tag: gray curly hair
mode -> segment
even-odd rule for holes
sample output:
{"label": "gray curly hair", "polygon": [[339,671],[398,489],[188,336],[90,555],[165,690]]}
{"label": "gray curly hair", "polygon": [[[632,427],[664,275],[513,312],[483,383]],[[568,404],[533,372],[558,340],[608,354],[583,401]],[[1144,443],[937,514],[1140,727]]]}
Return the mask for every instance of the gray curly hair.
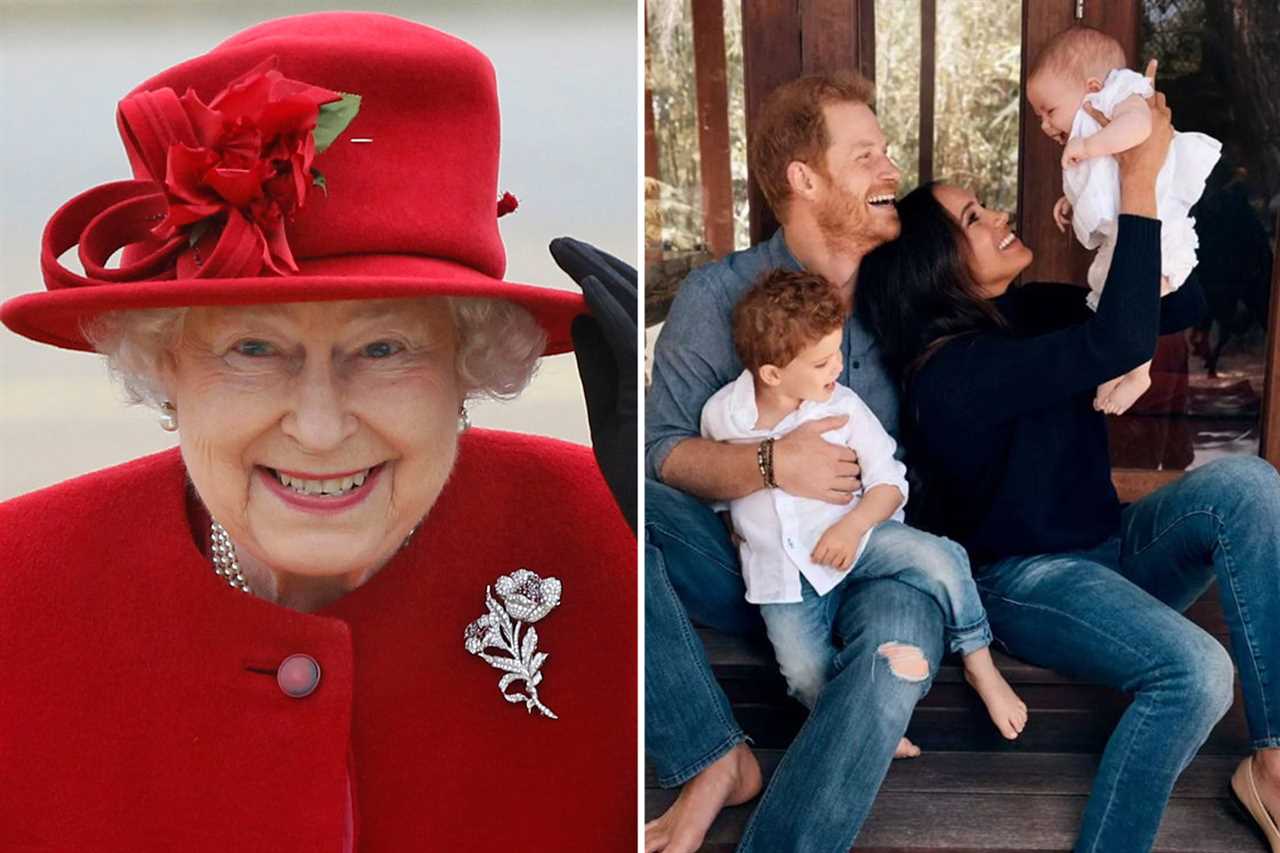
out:
{"label": "gray curly hair", "polygon": [[[529,384],[546,344],[546,334],[527,310],[505,300],[446,297],[458,340],[455,370],[465,398],[513,399]],[[167,396],[159,381],[161,358],[179,342],[189,307],[109,311],[90,320],[82,330],[87,340],[106,358],[109,372],[122,383],[128,402],[160,408]]]}

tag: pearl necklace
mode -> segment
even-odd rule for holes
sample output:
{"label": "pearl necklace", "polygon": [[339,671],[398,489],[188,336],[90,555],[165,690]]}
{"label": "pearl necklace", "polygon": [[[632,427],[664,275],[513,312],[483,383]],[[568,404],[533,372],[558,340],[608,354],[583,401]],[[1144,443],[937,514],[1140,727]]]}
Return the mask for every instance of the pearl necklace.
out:
{"label": "pearl necklace", "polygon": [[218,575],[225,578],[231,587],[247,593],[251,593],[250,587],[241,571],[234,546],[227,532],[217,521],[213,520],[211,524],[210,546],[214,572]]}
{"label": "pearl necklace", "polygon": [[[230,587],[252,594],[250,587],[240,568],[234,545],[225,529],[215,520],[211,520],[210,547],[214,573],[226,579]],[[400,545],[401,550],[409,544],[419,525],[415,525]]]}

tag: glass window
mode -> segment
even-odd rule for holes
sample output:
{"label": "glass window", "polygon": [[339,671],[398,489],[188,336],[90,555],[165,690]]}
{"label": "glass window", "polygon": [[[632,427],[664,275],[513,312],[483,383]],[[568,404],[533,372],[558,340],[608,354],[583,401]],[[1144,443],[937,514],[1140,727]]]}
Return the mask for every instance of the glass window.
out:
{"label": "glass window", "polygon": [[1199,265],[1193,274],[1205,293],[1208,309],[1201,323],[1191,331],[1162,337],[1152,365],[1153,388],[1124,416],[1111,419],[1112,462],[1119,467],[1190,469],[1222,455],[1257,454],[1274,236],[1266,202],[1280,191],[1280,186],[1269,185],[1255,136],[1258,123],[1233,112],[1254,107],[1238,86],[1261,58],[1243,53],[1227,56],[1232,40],[1225,21],[1215,25],[1207,16],[1203,0],[1146,0],[1142,4],[1142,57],[1159,60],[1157,87],[1166,95],[1180,132],[1203,131],[1223,143],[1222,156],[1192,214],[1196,221]]}

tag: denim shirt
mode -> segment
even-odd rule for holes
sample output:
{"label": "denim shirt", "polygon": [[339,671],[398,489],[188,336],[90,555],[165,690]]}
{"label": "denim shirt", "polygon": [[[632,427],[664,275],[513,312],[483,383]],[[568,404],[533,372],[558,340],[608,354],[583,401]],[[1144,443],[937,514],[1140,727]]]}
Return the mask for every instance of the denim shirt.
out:
{"label": "denim shirt", "polygon": [[[646,397],[646,433],[645,452],[646,478],[661,480],[660,472],[670,451],[683,440],[700,437],[700,417],[703,406],[716,391],[734,381],[744,370],[732,343],[731,316],[735,304],[764,274],[776,268],[798,271],[802,269],[787,247],[780,227],[769,240],[692,271],[680,287],[655,346],[651,385]],[[899,411],[898,389],[885,370],[876,341],[852,314],[845,323],[842,347],[843,368],[838,381],[850,388],[865,402],[891,436],[898,437]]]}

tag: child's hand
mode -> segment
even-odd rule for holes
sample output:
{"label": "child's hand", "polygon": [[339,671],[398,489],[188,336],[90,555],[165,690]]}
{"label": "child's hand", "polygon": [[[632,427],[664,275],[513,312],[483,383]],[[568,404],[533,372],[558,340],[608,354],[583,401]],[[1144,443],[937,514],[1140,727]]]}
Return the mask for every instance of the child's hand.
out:
{"label": "child's hand", "polygon": [[851,568],[857,553],[858,546],[867,529],[864,525],[854,524],[846,517],[828,529],[819,540],[810,557],[816,563],[829,566],[843,572]]}
{"label": "child's hand", "polygon": [[1072,206],[1067,197],[1063,196],[1058,199],[1053,208],[1053,215],[1055,223],[1060,231],[1064,233],[1071,222],[1073,211]]}
{"label": "child's hand", "polygon": [[1067,169],[1077,165],[1089,158],[1086,151],[1084,138],[1074,137],[1067,141],[1062,157],[1061,163],[1062,169]]}

